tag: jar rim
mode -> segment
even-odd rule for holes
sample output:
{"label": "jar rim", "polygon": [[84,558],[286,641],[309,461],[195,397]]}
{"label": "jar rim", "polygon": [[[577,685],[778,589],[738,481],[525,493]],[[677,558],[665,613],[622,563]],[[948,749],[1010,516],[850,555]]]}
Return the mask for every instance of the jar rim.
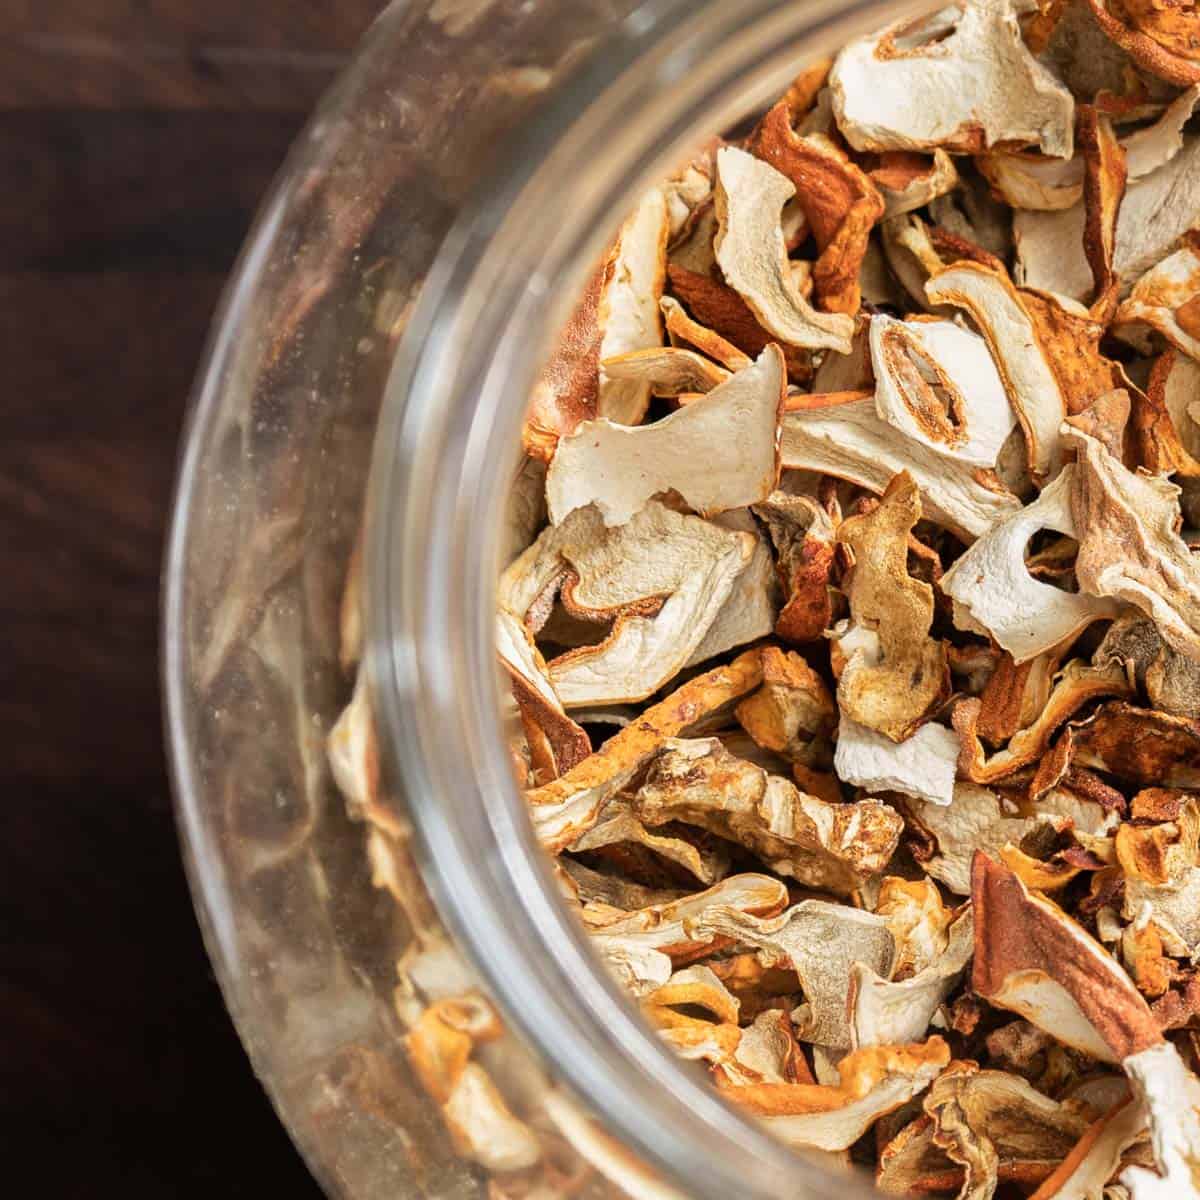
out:
{"label": "jar rim", "polygon": [[424,285],[389,377],[372,462],[367,511],[368,676],[387,778],[403,790],[419,862],[444,918],[526,1042],[628,1147],[695,1196],[869,1195],[873,1189],[797,1155],[732,1106],[656,1038],[604,969],[561,899],[507,764],[494,662],[495,563],[506,475],[515,464],[524,404],[545,346],[602,248],[607,222],[717,121],[726,126],[780,94],[805,59],[831,51],[885,20],[926,10],[920,0],[745,0],[737,5],[666,0],[640,6],[530,123],[493,178],[451,231]]}

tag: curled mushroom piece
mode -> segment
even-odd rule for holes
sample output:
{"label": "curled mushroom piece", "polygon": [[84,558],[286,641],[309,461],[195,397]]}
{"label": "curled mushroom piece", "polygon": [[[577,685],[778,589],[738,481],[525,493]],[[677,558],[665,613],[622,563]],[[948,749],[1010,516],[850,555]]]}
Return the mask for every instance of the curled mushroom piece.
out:
{"label": "curled mushroom piece", "polygon": [[632,428],[603,420],[582,423],[573,435],[560,440],[547,475],[547,499],[551,522],[558,525],[574,510],[595,503],[608,525],[621,525],[633,518],[653,495],[674,490],[697,512],[706,516],[763,501],[775,487],[779,472],[779,424],[787,392],[782,352],[773,346],[767,348],[753,366],[737,373],[701,399],[651,425]]}
{"label": "curled mushroom piece", "polygon": [[1075,568],[1080,588],[1093,596],[1117,598],[1140,609],[1154,620],[1161,634],[1176,651],[1194,660],[1200,660],[1200,565],[1178,533],[1180,488],[1158,477],[1134,474],[1092,437],[1065,425],[1063,437],[1076,448],[1079,456],[1075,481],[1071,491],[1072,514],[1081,539]]}
{"label": "curled mushroom piece", "polygon": [[804,900],[773,919],[762,919],[728,907],[710,907],[688,925],[693,938],[723,938],[735,945],[756,949],[761,964],[795,970],[806,1002],[794,1015],[802,1039],[836,1050],[848,1049],[852,1040],[846,1000],[855,964],[864,964],[882,978],[890,977],[895,959],[895,941],[885,918],[851,907],[818,900]]}
{"label": "curled mushroom piece", "polygon": [[933,593],[929,585],[910,577],[906,566],[908,536],[922,513],[915,482],[903,474],[890,483],[876,511],[844,521],[838,532],[839,541],[850,547],[856,560],[848,591],[853,629],[872,635],[850,654],[839,680],[838,701],[842,715],[899,743],[915,732],[935,704],[946,694],[949,671],[945,645],[929,636],[933,615]]}
{"label": "curled mushroom piece", "polygon": [[932,157],[913,152],[889,151],[881,155],[879,165],[869,172],[870,179],[883,198],[885,204],[884,217],[891,217],[911,212],[923,207],[933,200],[954,190],[959,185],[959,176],[951,156],[939,147],[934,149]]}
{"label": "curled mushroom piece", "polygon": [[1075,467],[1069,464],[1032,504],[994,526],[969,549],[942,578],[938,587],[955,602],[955,623],[961,628],[985,633],[1010,654],[1016,664],[1024,663],[1070,640],[1091,623],[1116,616],[1122,606],[1110,599],[1063,591],[1034,577],[1025,560],[1026,547],[1036,533],[1047,529],[1075,539],[1076,535],[1070,500]]}
{"label": "curled mushroom piece", "polygon": [[787,178],[767,163],[731,146],[719,150],[715,199],[720,226],[716,241],[716,259],[729,285],[741,296],[767,331],[788,345],[810,349],[829,348],[848,354],[853,330],[853,318],[841,313],[819,313],[804,300],[792,282],[780,219],[783,205],[796,191]]}
{"label": "curled mushroom piece", "polygon": [[638,816],[652,827],[672,822],[694,825],[750,849],[777,872],[806,885],[849,896],[886,867],[898,844],[903,821],[894,810],[874,799],[851,805],[832,804],[801,792],[793,783],[731,755],[717,739],[670,740],[653,763],[634,803]]}
{"label": "curled mushroom piece", "polygon": [[917,21],[892,25],[880,33],[855,41],[838,55],[830,75],[835,115],[842,134],[858,150],[920,150],[938,147],[951,152],[975,153],[999,143],[1037,145],[1047,154],[1069,159],[1073,146],[1074,103],[1070,94],[1029,52],[1022,39],[1014,7],[1008,0],[965,0]]}
{"label": "curled mushroom piece", "polygon": [[1200,248],[1190,239],[1185,245],[1154,266],[1134,284],[1132,291],[1116,312],[1115,325],[1119,335],[1144,349],[1149,345],[1145,331],[1152,331],[1162,336],[1168,343],[1194,359],[1200,359]]}
{"label": "curled mushroom piece", "polygon": [[1087,0],[1100,26],[1108,36],[1142,66],[1165,80],[1184,86],[1200,81],[1200,54],[1196,51],[1200,38],[1200,17],[1191,4],[1180,4],[1165,0]]}

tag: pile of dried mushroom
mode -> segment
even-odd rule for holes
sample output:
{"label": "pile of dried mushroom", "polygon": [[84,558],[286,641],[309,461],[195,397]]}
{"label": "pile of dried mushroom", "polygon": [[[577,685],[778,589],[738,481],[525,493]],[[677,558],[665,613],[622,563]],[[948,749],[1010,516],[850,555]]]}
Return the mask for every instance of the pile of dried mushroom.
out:
{"label": "pile of dried mushroom", "polygon": [[[872,1167],[884,1193],[1154,1200],[1200,1192],[1200,556],[1200,179],[1200,12],[1178,0],[959,0],[920,22],[891,28],[804,72],[744,140],[716,142],[638,203],[573,316],[530,404],[499,592],[498,641],[520,723],[511,753],[536,829],[598,950],[672,1048],[707,1065],[715,1085],[788,1143]],[[335,763],[351,796],[365,715],[360,702],[335,734]],[[409,1048],[421,1062],[435,1006],[416,1006]]]}

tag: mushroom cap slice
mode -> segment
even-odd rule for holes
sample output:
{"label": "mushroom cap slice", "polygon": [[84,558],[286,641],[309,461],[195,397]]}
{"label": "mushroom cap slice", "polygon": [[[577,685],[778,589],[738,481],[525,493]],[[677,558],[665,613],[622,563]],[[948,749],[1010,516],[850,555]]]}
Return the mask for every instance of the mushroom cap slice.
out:
{"label": "mushroom cap slice", "polygon": [[[601,334],[597,355],[599,363],[640,350],[663,345],[663,327],[659,303],[665,283],[667,245],[670,221],[665,194],[661,188],[652,188],[641,197],[634,212],[625,223],[607,263],[598,303],[597,321]],[[595,415],[620,424],[636,425],[644,418],[652,388],[644,379],[613,378],[600,366]]]}
{"label": "mushroom cap slice", "polygon": [[730,372],[697,352],[672,346],[662,346],[640,350],[605,360],[602,365],[609,378],[632,380],[649,383],[652,396],[671,398],[684,393],[697,393],[706,394],[730,378]]}
{"label": "mushroom cap slice", "polygon": [[953,923],[945,952],[914,975],[899,981],[883,979],[864,964],[854,964],[848,1001],[851,1012],[851,1034],[853,1047],[903,1044],[923,1038],[936,1011],[959,981],[974,951],[972,918],[969,909]]}
{"label": "mushroom cap slice", "polygon": [[1140,1166],[1128,1166],[1118,1180],[1129,1190],[1131,1200],[1170,1200],[1194,1194],[1200,1189],[1200,1083],[1184,1063],[1177,1049],[1167,1041],[1132,1053],[1122,1064],[1137,1097],[1149,1117],[1150,1139],[1157,1173]]}
{"label": "mushroom cap slice", "polygon": [[693,938],[719,938],[758,950],[762,965],[789,967],[797,972],[806,1003],[794,1016],[800,1023],[799,1034],[804,1040],[835,1049],[848,1049],[851,1039],[846,999],[854,963],[866,964],[881,977],[889,978],[895,958],[895,941],[885,918],[847,906],[818,900],[804,900],[773,919],[762,919],[728,907],[710,907],[689,925]]}
{"label": "mushroom cap slice", "polygon": [[848,784],[871,791],[893,791],[941,805],[949,805],[953,799],[955,772],[960,750],[958,737],[950,730],[935,723],[925,724],[899,744],[843,716],[839,726],[834,768],[839,779]]}
{"label": "mushroom cap slice", "polygon": [[988,344],[1026,438],[1030,468],[1037,477],[1051,480],[1061,467],[1063,459],[1059,428],[1068,411],[1057,377],[1043,347],[1036,325],[1010,280],[1002,272],[971,262],[960,262],[934,275],[926,285],[926,294],[932,303],[966,308]]}
{"label": "mushroom cap slice", "polygon": [[853,629],[876,632],[875,644],[854,650],[840,676],[837,698],[842,715],[899,743],[912,734],[946,691],[949,674],[945,644],[928,636],[933,617],[933,593],[930,585],[910,577],[907,570],[908,537],[922,512],[915,482],[904,473],[891,481],[876,511],[846,519],[838,529],[838,539],[852,550],[856,561],[848,589]]}
{"label": "mushroom cap slice", "polygon": [[996,149],[976,159],[980,171],[995,190],[1012,208],[1039,211],[1058,211],[1073,207],[1083,199],[1083,163],[1078,157],[1069,159],[1047,157],[1024,151]]}
{"label": "mushroom cap slice", "polygon": [[779,424],[786,396],[786,379],[783,357],[778,347],[769,346],[752,366],[734,375],[701,398],[651,425],[631,427],[602,420],[582,423],[573,435],[560,439],[547,475],[547,497],[550,519],[557,526],[574,510],[595,503],[608,526],[622,525],[635,516],[652,496],[673,490],[701,515],[710,515],[762,501],[773,491],[779,475]]}
{"label": "mushroom cap slice", "polygon": [[1119,335],[1141,347],[1148,347],[1147,330],[1156,332],[1172,345],[1193,359],[1200,359],[1200,250],[1195,241],[1190,240],[1153,267],[1135,283],[1130,294],[1117,310],[1113,323]]}
{"label": "mushroom cap slice", "polygon": [[1034,534],[1047,528],[1072,538],[1076,536],[1070,500],[1074,466],[1068,464],[1035,502],[992,527],[961,556],[939,582],[940,590],[955,601],[955,622],[960,628],[986,632],[1020,665],[1068,641],[1094,621],[1115,617],[1122,607],[1112,600],[1066,592],[1034,578],[1025,562],[1025,550]]}
{"label": "mushroom cap slice", "polygon": [[764,646],[762,652],[764,684],[755,694],[740,703],[736,710],[737,720],[759,746],[792,761],[804,760],[815,739],[832,732],[836,715],[833,699],[822,679],[799,654],[782,650],[773,646]]}
{"label": "mushroom cap slice", "polygon": [[1095,940],[1052,902],[1028,890],[1015,873],[980,852],[974,858],[972,883],[976,938],[972,987],[993,1005],[1011,1009],[1064,1043],[1105,1062],[1116,1063],[1162,1042],[1162,1035],[1150,1009],[1125,972]]}
{"label": "mushroom cap slice", "polygon": [[783,418],[781,452],[784,467],[824,472],[882,494],[895,476],[906,470],[920,486],[924,515],[970,542],[993,524],[1020,508],[1020,502],[995,479],[935,453],[919,443],[898,435],[898,431],[879,417],[873,397],[826,408],[789,412]]}
{"label": "mushroom cap slice", "polygon": [[875,400],[879,416],[909,437],[936,452],[966,464],[986,468],[993,468],[1017,420],[984,338],[948,321],[898,321],[885,315],[875,315],[870,322],[870,344],[876,384]]}
{"label": "mushroom cap slice", "polygon": [[699,827],[751,850],[776,871],[809,886],[849,896],[886,867],[896,849],[904,823],[894,810],[874,799],[851,805],[833,804],[801,792],[793,783],[731,755],[718,739],[668,740],[661,755],[653,762],[633,804],[639,817],[652,827],[676,821]]}
{"label": "mushroom cap slice", "polygon": [[1095,439],[1065,424],[1062,435],[1076,448],[1079,457],[1071,493],[1072,514],[1081,537],[1075,572],[1081,589],[1094,596],[1113,597],[1138,607],[1155,621],[1162,636],[1179,653],[1200,661],[1200,564],[1177,532],[1180,488],[1164,479],[1131,472]]}
{"label": "mushroom cap slice", "polygon": [[949,1049],[940,1037],[932,1037],[925,1044],[867,1047],[845,1056],[838,1065],[839,1084],[827,1086],[807,1084],[762,1084],[726,1089],[725,1094],[758,1117],[769,1130],[788,1145],[832,1151],[848,1149],[877,1119],[899,1108],[927,1088],[949,1061]]}
{"label": "mushroom cap slice", "polygon": [[1074,103],[1069,91],[1031,55],[1023,41],[1014,6],[1007,0],[965,0],[915,22],[902,22],[850,44],[837,57],[830,75],[836,121],[847,141],[858,150],[924,150],[939,147],[950,152],[976,153],[999,143],[1037,145],[1047,154],[1069,159],[1073,147]]}
{"label": "mushroom cap slice", "polygon": [[780,217],[784,205],[796,192],[791,182],[767,163],[735,147],[723,147],[718,153],[717,185],[715,195],[719,225],[716,243],[716,258],[727,283],[740,295],[766,330],[787,345],[812,349],[827,348],[848,354],[854,329],[853,317],[840,313],[819,313],[806,302],[793,284]]}

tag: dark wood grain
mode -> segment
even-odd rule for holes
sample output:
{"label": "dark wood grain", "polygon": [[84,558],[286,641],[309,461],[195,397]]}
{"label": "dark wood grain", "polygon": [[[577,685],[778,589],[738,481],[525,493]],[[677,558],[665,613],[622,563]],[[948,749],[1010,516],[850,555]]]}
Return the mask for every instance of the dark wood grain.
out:
{"label": "dark wood grain", "polygon": [[4,425],[0,446],[0,712],[5,738],[0,774],[7,815],[0,845],[0,1024],[0,1140],[35,1171],[39,1194],[60,1197],[318,1196],[315,1187],[271,1111],[230,1026],[203,951],[180,866],[162,747],[157,674],[158,575],[181,419],[211,312],[258,201],[306,114],[378,7],[374,0],[209,0],[203,5],[170,0],[9,0],[0,38],[0,351]]}

